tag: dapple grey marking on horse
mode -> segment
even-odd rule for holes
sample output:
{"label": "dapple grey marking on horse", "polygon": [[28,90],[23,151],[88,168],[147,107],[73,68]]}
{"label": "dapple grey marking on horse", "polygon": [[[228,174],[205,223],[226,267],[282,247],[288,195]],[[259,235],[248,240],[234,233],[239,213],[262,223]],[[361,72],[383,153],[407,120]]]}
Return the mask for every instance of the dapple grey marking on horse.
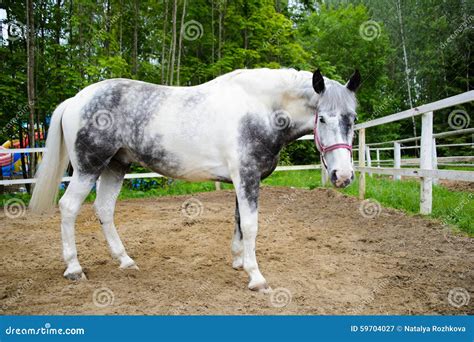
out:
{"label": "dapple grey marking on horse", "polygon": [[235,226],[236,232],[237,233],[238,233],[240,237],[239,238],[241,241],[242,237],[242,233],[240,225],[240,217],[238,205],[238,200],[236,196],[235,203],[235,220],[236,228]]}
{"label": "dapple grey marking on horse", "polygon": [[[323,77],[319,70],[313,73],[288,69],[277,70],[256,69],[235,71],[198,86],[188,87],[169,87],[122,79],[109,80],[90,85],[58,106],[52,117],[44,156],[38,172],[30,207],[33,211],[42,212],[54,206],[58,186],[69,159],[74,169],[71,182],[60,201],[63,256],[66,266],[64,276],[69,279],[85,279],[78,259],[75,238],[75,221],[81,205],[97,180],[97,196],[94,205],[112,255],[120,262],[120,268],[137,268],[133,259],[129,257],[117,233],[113,220],[115,205],[128,165],[135,161],[169,177],[186,179],[191,181],[214,180],[233,182],[236,194],[236,207],[234,235],[231,248],[234,268],[243,268],[249,276],[248,286],[251,290],[268,291],[269,287],[258,266],[255,251],[255,245],[258,228],[258,205],[259,183],[275,169],[280,151],[286,144],[315,130],[321,146],[329,147],[324,154],[333,184],[339,187],[346,186],[352,181],[354,174],[350,150],[352,141],[356,102],[354,92],[360,83],[360,76],[357,71],[345,85]],[[321,118],[321,123],[315,123],[316,112]]]}
{"label": "dapple grey marking on horse", "polygon": [[238,201],[238,197],[236,195],[235,200],[235,223],[234,234],[231,245],[231,251],[233,259],[232,267],[237,270],[241,269],[243,266],[243,254],[242,256],[243,249],[242,238],[243,240],[243,235],[241,227],[239,207]]}
{"label": "dapple grey marking on horse", "polygon": [[242,182],[247,198],[252,206],[255,211],[257,207],[258,187],[260,181],[268,176],[277,167],[279,153],[285,142],[285,131],[290,129],[272,131],[268,126],[264,124],[263,120],[250,113],[241,119],[239,130],[239,142],[240,148],[239,150],[241,163],[240,170]]}
{"label": "dapple grey marking on horse", "polygon": [[340,127],[342,134],[342,135],[347,143],[351,143],[351,140],[349,136],[351,129],[355,122],[355,114],[342,114],[341,117],[340,123]]}
{"label": "dapple grey marking on horse", "polygon": [[[92,99],[82,110],[82,119],[87,121],[79,131],[76,141],[76,149],[79,159],[79,170],[86,174],[99,175],[107,163],[102,162],[111,159],[120,148],[126,148],[129,154],[137,161],[157,172],[167,175],[176,172],[179,168],[179,159],[161,147],[161,134],[156,134],[147,139],[144,132],[160,102],[168,95],[169,91],[163,87],[151,85],[140,82],[133,83],[128,80],[107,80],[107,86],[96,95]],[[109,116],[103,120],[110,120],[110,124],[101,129],[100,124],[95,121],[99,119],[93,115],[101,112]],[[138,107],[132,106],[137,101],[142,105]]]}

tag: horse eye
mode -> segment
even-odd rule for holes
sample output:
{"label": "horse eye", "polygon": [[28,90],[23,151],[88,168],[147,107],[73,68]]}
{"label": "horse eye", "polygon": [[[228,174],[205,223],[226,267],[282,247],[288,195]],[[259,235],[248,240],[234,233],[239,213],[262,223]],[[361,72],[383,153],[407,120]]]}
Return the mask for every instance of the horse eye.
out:
{"label": "horse eye", "polygon": [[320,117],[319,119],[320,123],[326,123],[325,119],[323,118],[325,117]]}

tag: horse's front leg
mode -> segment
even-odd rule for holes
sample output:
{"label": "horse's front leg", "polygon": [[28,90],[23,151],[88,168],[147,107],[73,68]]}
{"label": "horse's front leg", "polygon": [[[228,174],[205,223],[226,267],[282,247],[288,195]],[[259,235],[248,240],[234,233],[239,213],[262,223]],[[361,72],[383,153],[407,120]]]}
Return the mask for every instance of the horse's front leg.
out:
{"label": "horse's front leg", "polygon": [[243,268],[243,253],[242,232],[240,224],[240,215],[239,210],[238,199],[236,195],[235,219],[235,226],[234,233],[232,241],[231,248],[233,260],[232,267],[237,270]]}
{"label": "horse's front leg", "polygon": [[246,169],[240,171],[234,175],[233,180],[234,186],[236,191],[242,236],[242,245],[243,249],[242,253],[244,270],[248,273],[250,279],[248,288],[255,291],[268,292],[270,289],[259,269],[256,258],[256,253],[255,248],[258,229],[258,201],[260,177],[260,173],[250,171]]}

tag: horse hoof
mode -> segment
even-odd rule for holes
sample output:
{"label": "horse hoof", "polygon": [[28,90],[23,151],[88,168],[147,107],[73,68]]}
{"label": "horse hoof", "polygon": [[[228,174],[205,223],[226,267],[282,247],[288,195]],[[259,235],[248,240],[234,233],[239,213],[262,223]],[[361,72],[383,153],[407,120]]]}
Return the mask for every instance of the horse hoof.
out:
{"label": "horse hoof", "polygon": [[125,270],[139,270],[139,269],[135,262],[132,261],[132,263],[128,263],[122,264],[120,265],[120,269]]}
{"label": "horse hoof", "polygon": [[67,279],[73,281],[87,280],[87,279],[86,275],[82,272],[78,272],[76,273],[65,273],[64,276]]}
{"label": "horse hoof", "polygon": [[119,258],[120,262],[120,269],[133,269],[137,270],[139,269],[136,264],[135,261],[126,254],[124,254]]}
{"label": "horse hoof", "polygon": [[243,262],[241,261],[234,261],[232,264],[232,268],[236,270],[242,270],[243,268]]}
{"label": "horse hoof", "polygon": [[252,291],[256,291],[260,293],[271,293],[272,290],[271,289],[265,281],[264,283],[252,285],[253,284],[249,284],[249,289]]}

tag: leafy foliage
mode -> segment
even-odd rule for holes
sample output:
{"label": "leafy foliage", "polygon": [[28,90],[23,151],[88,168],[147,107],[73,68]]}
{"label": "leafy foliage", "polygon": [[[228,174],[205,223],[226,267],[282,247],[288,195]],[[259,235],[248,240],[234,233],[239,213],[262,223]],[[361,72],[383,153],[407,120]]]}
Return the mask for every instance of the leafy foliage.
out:
{"label": "leafy foliage", "polygon": [[[164,0],[160,1],[84,0],[39,0],[34,2],[36,71],[36,124],[46,130],[49,116],[58,104],[87,85],[107,78],[124,77],[164,84],[196,85],[237,68],[285,67],[309,70],[320,68],[328,76],[344,83],[356,67],[363,74],[363,84],[359,93],[359,120],[364,121],[409,108],[408,89],[413,93],[412,105],[419,105],[472,89],[472,14],[472,3],[458,0],[423,0],[415,2],[380,0],[287,1],[283,0]],[[25,132],[28,113],[26,79],[25,2],[7,0],[0,3],[6,16],[3,25],[8,28],[14,23],[24,31],[14,40],[4,36],[0,43],[0,60],[2,71],[0,75],[0,141],[19,137],[20,125]],[[287,147],[281,154],[283,164],[302,164],[316,162],[317,156],[312,142],[297,142]],[[370,129],[367,133],[370,142],[413,136],[412,122],[406,120],[401,123]],[[372,20],[381,28],[376,37],[367,41],[361,34],[361,25]],[[450,129],[447,123],[448,110],[436,114],[435,131]],[[186,28],[192,23],[198,35],[188,38]],[[470,113],[472,105],[467,104],[458,108]],[[402,51],[402,37],[407,53],[407,64]],[[449,141],[466,142],[462,136]],[[400,2],[400,11],[395,7]]]}

